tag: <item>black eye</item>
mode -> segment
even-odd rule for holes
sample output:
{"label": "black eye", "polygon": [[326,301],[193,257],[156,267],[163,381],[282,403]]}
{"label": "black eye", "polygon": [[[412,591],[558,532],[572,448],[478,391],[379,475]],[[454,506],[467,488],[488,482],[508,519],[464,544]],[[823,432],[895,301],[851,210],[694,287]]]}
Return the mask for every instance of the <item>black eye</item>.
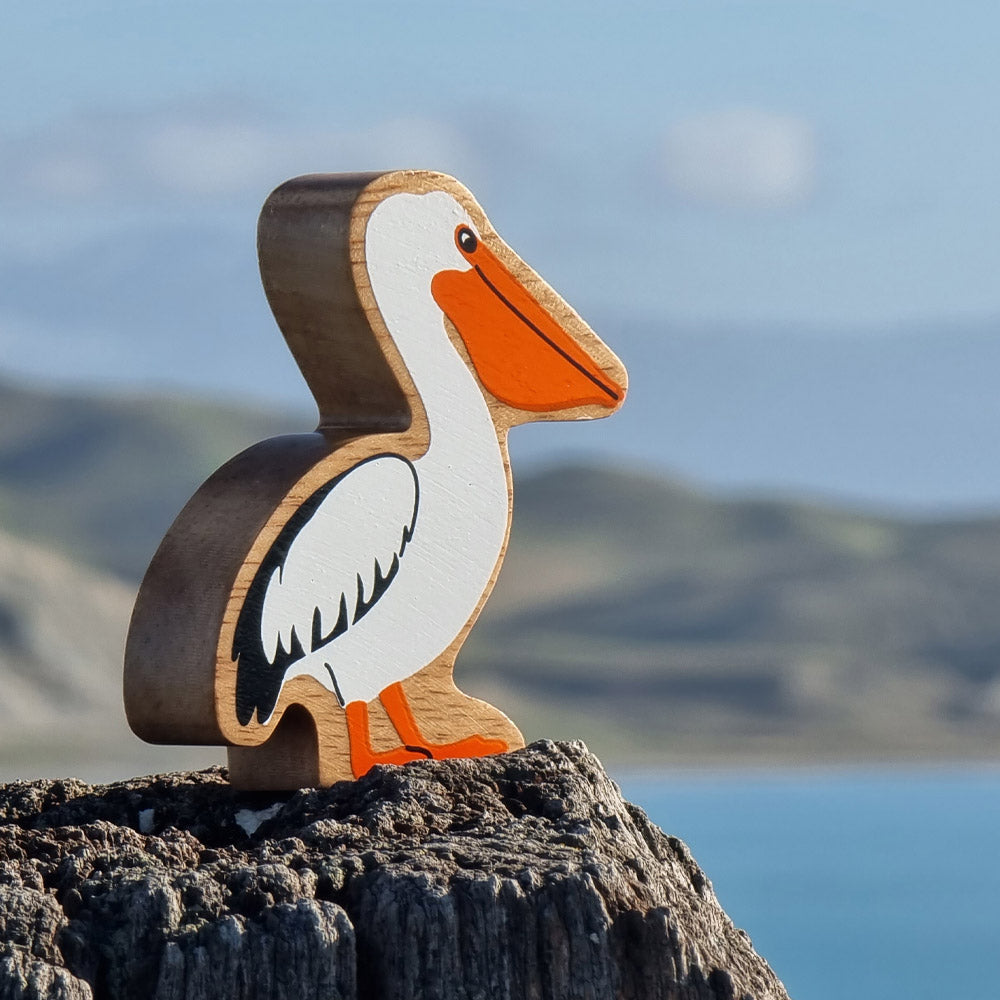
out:
{"label": "black eye", "polygon": [[456,233],[456,241],[459,247],[463,252],[471,254],[478,248],[478,239],[473,231],[468,226],[460,226]]}

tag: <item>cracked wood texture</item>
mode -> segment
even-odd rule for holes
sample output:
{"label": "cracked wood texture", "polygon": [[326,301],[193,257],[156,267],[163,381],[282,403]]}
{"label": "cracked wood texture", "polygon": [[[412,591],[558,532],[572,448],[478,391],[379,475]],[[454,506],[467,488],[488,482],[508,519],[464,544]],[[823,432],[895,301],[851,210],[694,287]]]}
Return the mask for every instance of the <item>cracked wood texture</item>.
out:
{"label": "cracked wood texture", "polygon": [[357,782],[280,794],[238,792],[227,784],[224,769],[141,778],[106,786],[91,786],[71,779],[0,785],[0,1000],[134,1000],[292,1000],[417,1000],[605,1000],[788,1000],[780,981],[722,910],[708,881],[682,842],[664,834],[624,798],[583,744],[541,742],[503,756],[377,767]]}

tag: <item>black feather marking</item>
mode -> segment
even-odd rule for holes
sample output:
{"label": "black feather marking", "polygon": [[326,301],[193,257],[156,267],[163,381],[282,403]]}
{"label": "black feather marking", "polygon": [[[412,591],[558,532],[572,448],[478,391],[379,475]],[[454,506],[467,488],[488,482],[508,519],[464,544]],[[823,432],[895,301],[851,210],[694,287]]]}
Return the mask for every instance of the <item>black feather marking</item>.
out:
{"label": "black feather marking", "polygon": [[313,614],[311,632],[311,650],[314,650],[321,645],[322,633],[322,613],[318,605],[314,607]]}
{"label": "black feather marking", "polygon": [[371,595],[365,599],[363,581],[359,573],[358,577],[358,585],[357,600],[352,624],[356,623],[377,603],[399,571],[400,563],[399,558],[395,553],[388,574],[383,576],[381,566],[377,558],[374,564],[374,582]]}
{"label": "black feather marking", "polygon": [[328,671],[334,690],[334,692],[341,707],[345,707],[346,703],[341,691],[335,674],[330,664],[325,662],[323,667]]}
{"label": "black feather marking", "polygon": [[[231,655],[237,667],[236,698],[236,715],[240,725],[248,725],[255,713],[259,722],[264,723],[273,711],[287,670],[306,654],[296,634],[292,632],[289,651],[285,649],[280,637],[273,663],[268,660],[261,638],[261,620],[267,587],[275,570],[282,571],[293,542],[321,504],[342,479],[363,464],[389,457],[403,461],[409,468],[414,480],[414,505],[410,524],[403,528],[400,556],[413,536],[419,504],[419,485],[415,468],[404,456],[384,452],[368,459],[320,487],[289,518],[258,568],[237,619]],[[320,641],[317,646],[317,619],[314,612],[310,651],[314,651],[332,642],[348,629],[346,594],[341,594],[340,614],[332,632],[322,636],[322,622],[319,623]],[[362,615],[378,600],[398,571],[398,559],[393,558],[393,566],[380,591],[366,603]],[[354,622],[359,619],[356,606]]]}
{"label": "black feather marking", "polygon": [[356,598],[354,614],[352,620],[352,624],[355,624],[363,614],[365,605],[364,590],[364,580],[359,572],[356,578]]}
{"label": "black feather marking", "polygon": [[318,605],[314,609],[312,624],[311,652],[314,652],[335,639],[345,632],[348,626],[346,595],[341,594],[338,618],[332,630],[324,636],[322,632],[322,613]]}

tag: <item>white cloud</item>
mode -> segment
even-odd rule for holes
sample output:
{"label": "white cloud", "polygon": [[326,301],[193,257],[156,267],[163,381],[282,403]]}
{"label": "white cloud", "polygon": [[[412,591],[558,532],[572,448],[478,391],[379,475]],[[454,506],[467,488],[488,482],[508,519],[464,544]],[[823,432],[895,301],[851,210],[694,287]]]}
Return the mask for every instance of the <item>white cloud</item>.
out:
{"label": "white cloud", "polygon": [[115,114],[93,114],[51,124],[41,131],[5,139],[0,149],[0,198],[50,200],[63,204],[107,200],[118,202],[169,197],[213,199],[259,193],[289,177],[302,173],[371,170],[406,167],[439,169],[465,176],[479,171],[469,142],[448,122],[411,118],[382,121],[362,130],[332,130],[320,122],[314,127],[229,108],[209,109],[185,107]]}
{"label": "white cloud", "polygon": [[678,121],[669,128],[664,145],[662,162],[665,179],[675,193],[694,202],[731,209],[752,211],[788,209],[809,199],[815,183],[816,145],[814,130],[807,121],[799,117],[750,108],[737,108],[707,113]]}

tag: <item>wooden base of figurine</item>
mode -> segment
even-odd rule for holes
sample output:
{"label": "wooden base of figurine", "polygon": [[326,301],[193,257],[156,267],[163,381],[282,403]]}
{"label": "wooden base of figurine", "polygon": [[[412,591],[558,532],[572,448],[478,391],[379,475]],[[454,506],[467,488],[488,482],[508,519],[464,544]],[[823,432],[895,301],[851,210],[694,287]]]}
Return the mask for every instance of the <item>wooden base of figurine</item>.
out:
{"label": "wooden base of figurine", "polygon": [[[461,692],[453,683],[450,665],[436,664],[400,685],[395,685],[369,704],[354,703],[342,710],[317,683],[308,685],[316,692],[309,709],[300,704],[289,705],[265,742],[257,746],[228,746],[229,781],[238,789],[265,791],[290,790],[305,787],[326,787],[339,781],[357,779],[377,764],[403,764],[417,760],[489,755],[522,748],[525,741],[516,726],[495,707]],[[312,712],[322,715],[317,721]]]}

